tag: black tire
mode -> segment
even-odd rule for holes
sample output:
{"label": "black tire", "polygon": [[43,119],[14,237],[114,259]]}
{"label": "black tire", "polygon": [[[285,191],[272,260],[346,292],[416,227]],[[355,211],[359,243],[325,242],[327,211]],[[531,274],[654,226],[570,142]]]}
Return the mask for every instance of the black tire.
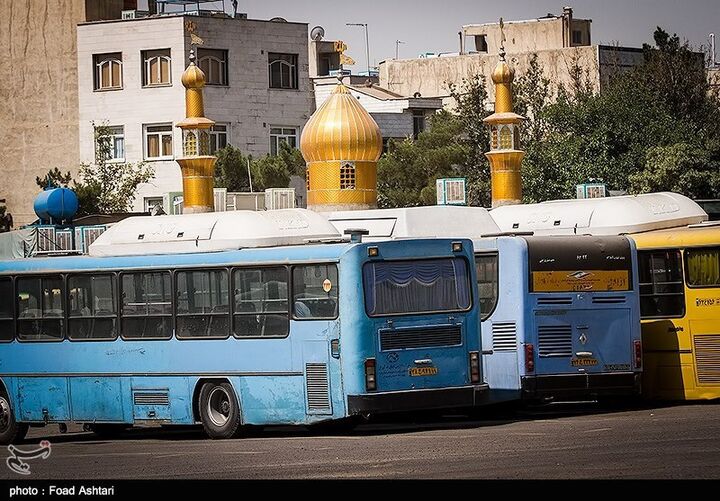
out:
{"label": "black tire", "polygon": [[116,438],[129,429],[132,426],[128,424],[106,423],[93,423],[88,426],[92,432],[100,437],[105,438]]}
{"label": "black tire", "polygon": [[20,423],[16,421],[12,408],[10,404],[10,399],[4,391],[0,391],[0,444],[5,445],[20,443],[26,436],[29,427],[27,423]]}
{"label": "black tire", "polygon": [[212,439],[226,439],[233,438],[239,435],[242,423],[242,418],[239,403],[231,384],[226,382],[219,383],[209,382],[203,385],[200,392],[198,406],[204,431]]}

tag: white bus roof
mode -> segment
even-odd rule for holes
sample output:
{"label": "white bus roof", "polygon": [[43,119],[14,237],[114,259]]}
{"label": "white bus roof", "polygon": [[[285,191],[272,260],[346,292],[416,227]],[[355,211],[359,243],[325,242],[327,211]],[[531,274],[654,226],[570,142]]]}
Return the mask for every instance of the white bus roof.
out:
{"label": "white bus roof", "polygon": [[330,212],[325,214],[333,225],[342,233],[347,229],[366,229],[371,233],[363,240],[374,241],[388,239],[419,237],[479,238],[484,235],[500,233],[500,229],[489,214],[487,209],[479,207],[451,206],[425,206],[421,207]]}
{"label": "white bus roof", "polygon": [[536,235],[571,234],[613,235],[642,232],[683,226],[699,223],[708,219],[707,215],[697,203],[682,195],[668,192],[588,199],[548,201],[536,204],[513,205],[499,207],[490,211],[490,215],[504,232],[533,231]]}
{"label": "white bus roof", "polygon": [[89,254],[93,256],[118,256],[204,252],[275,246],[301,245],[313,240],[342,239],[340,233],[321,215],[305,209],[285,209],[265,211],[252,211],[248,210],[167,216],[144,216],[128,218],[114,225],[106,231],[90,246]]}

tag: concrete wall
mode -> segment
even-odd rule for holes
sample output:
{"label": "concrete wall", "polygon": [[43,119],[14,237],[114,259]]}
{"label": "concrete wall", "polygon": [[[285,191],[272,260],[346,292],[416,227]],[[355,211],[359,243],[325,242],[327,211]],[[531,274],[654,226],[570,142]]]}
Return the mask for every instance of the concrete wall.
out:
{"label": "concrete wall", "polygon": [[[485,76],[490,101],[494,103],[494,88],[490,76],[498,61],[498,55],[469,54],[468,55],[433,58],[422,58],[410,60],[387,60],[380,63],[380,85],[394,92],[404,95],[412,95],[417,91],[424,97],[441,97],[445,106],[453,106],[452,100],[449,96],[448,81],[461,86],[463,79],[479,73]],[[597,62],[597,46],[587,46],[553,50],[537,51],[538,59],[546,75],[555,85],[562,84],[567,85],[571,82],[569,69],[573,66],[575,59],[582,67],[587,68],[589,77],[597,89],[599,88],[599,66]],[[507,57],[509,61],[515,69],[517,78],[527,70],[531,53],[523,53]]]}
{"label": "concrete wall", "polygon": [[[94,155],[93,121],[125,126],[126,161],[135,163],[143,160],[143,124],[176,123],[185,117],[185,90],[181,83],[181,76],[188,63],[191,39],[186,23],[191,22],[194,34],[203,40],[202,48],[228,50],[228,86],[206,86],[204,92],[206,117],[229,126],[229,143],[254,156],[262,156],[269,152],[271,126],[295,127],[298,131],[298,143],[302,128],[312,112],[313,103],[308,73],[307,24],[282,23],[237,19],[170,16],[165,17],[83,25],[78,29],[80,100],[81,159],[91,162]],[[173,160],[150,162],[155,170],[155,180],[139,187],[133,210],[142,211],[145,197],[158,197],[169,191],[182,191],[182,182],[179,165]],[[93,91],[92,54],[118,51],[123,53],[123,89],[115,91]],[[171,48],[172,86],[142,88],[141,50]],[[298,54],[298,90],[269,89],[268,52],[274,52]],[[174,127],[174,157],[181,155],[181,132]]]}
{"label": "concrete wall", "polygon": [[[508,54],[513,54],[538,50],[554,49],[563,48],[562,18],[550,18],[537,20],[504,22],[505,42],[505,49]],[[474,36],[479,35],[485,35],[488,48],[487,54],[498,55],[501,38],[499,24],[472,25],[465,26],[464,30],[466,38],[465,52],[476,51]]]}
{"label": "concrete wall", "polygon": [[23,2],[12,0],[0,0],[0,44],[2,48],[5,71],[0,72],[0,124],[0,173],[3,179],[0,183],[0,198],[6,198],[8,211],[13,214],[16,227],[35,220],[32,203],[39,190],[35,182],[35,176],[42,176],[54,166],[75,172],[79,160],[77,126],[78,108],[75,25],[84,19],[84,0],[54,0]]}

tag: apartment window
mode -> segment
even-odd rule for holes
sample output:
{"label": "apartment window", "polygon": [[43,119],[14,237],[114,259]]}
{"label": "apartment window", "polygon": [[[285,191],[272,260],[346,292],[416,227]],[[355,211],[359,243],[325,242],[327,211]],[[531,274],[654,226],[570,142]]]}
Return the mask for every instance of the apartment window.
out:
{"label": "apartment window", "polygon": [[488,52],[488,47],[486,37],[486,35],[476,35],[475,38],[476,51],[481,52]]}
{"label": "apartment window", "polygon": [[99,54],[93,55],[94,71],[94,90],[116,90],[122,88],[122,53],[116,53]]}
{"label": "apartment window", "polygon": [[210,143],[209,154],[213,155],[219,150],[227,146],[228,142],[228,124],[220,124],[216,123],[210,130]]}
{"label": "apartment window", "polygon": [[227,67],[228,57],[228,50],[207,49],[197,48],[198,60],[198,65],[205,75],[206,85],[217,85],[224,86],[228,85],[228,71]]}
{"label": "apartment window", "polygon": [[143,86],[167,85],[171,83],[171,62],[170,49],[154,50],[142,51],[143,71]]}
{"label": "apartment window", "polygon": [[578,30],[572,30],[572,44],[574,45],[578,45],[582,44],[582,31]]}
{"label": "apartment window", "polygon": [[173,159],[173,136],[172,125],[167,124],[165,125],[145,125],[143,129],[144,134],[145,154],[145,159],[150,160]]}
{"label": "apartment window", "polygon": [[163,204],[164,202],[162,197],[144,197],[144,211],[153,214],[157,214],[158,211],[163,211],[164,213]]}
{"label": "apartment window", "polygon": [[[107,134],[97,138],[97,128],[96,131],[96,156],[100,159],[103,155],[105,161],[115,161],[120,162],[125,160],[124,141],[124,126],[111,126],[107,128]],[[100,144],[102,140],[105,144]]]}
{"label": "apartment window", "polygon": [[296,148],[297,140],[297,128],[271,127],[270,130],[270,154],[274,156],[279,153],[282,143],[285,143],[292,148]]}
{"label": "apartment window", "polygon": [[421,133],[425,130],[426,126],[426,121],[425,114],[424,110],[413,110],[413,138],[416,140],[420,133]]}
{"label": "apartment window", "polygon": [[297,68],[298,54],[268,53],[269,74],[270,88],[287,89],[298,89],[298,81]]}

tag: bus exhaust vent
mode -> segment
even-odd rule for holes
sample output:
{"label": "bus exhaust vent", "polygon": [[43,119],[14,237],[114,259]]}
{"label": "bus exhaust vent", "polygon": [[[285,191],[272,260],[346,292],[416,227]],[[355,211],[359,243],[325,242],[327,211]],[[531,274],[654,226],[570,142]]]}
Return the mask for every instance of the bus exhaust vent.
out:
{"label": "bus exhaust vent", "polygon": [[452,325],[454,326],[431,327],[427,327],[404,329],[383,329],[379,331],[380,337],[380,346],[382,351],[389,350],[408,349],[460,345],[462,342],[461,325]]}
{"label": "bus exhaust vent", "polygon": [[499,322],[492,324],[492,329],[493,351],[516,351],[517,347],[516,326],[515,322]]}
{"label": "bus exhaust vent", "polygon": [[309,410],[327,410],[331,409],[330,400],[328,373],[326,364],[320,363],[310,363],[306,365],[306,388]]}
{"label": "bus exhaust vent", "polygon": [[166,391],[137,391],[133,393],[134,405],[152,405],[167,406],[170,404],[169,399],[169,393]]}
{"label": "bus exhaust vent", "polygon": [[559,326],[538,326],[538,351],[540,357],[572,357],[572,326],[568,325],[561,325]]}
{"label": "bus exhaust vent", "polygon": [[568,296],[542,296],[538,298],[537,303],[539,305],[568,305],[572,304],[572,297]]}
{"label": "bus exhaust vent", "polygon": [[703,335],[701,336],[694,336],[695,358],[699,384],[716,384],[720,383],[720,335]]}
{"label": "bus exhaust vent", "polygon": [[621,304],[626,302],[626,298],[623,296],[601,296],[597,297],[593,297],[592,303],[597,304]]}

